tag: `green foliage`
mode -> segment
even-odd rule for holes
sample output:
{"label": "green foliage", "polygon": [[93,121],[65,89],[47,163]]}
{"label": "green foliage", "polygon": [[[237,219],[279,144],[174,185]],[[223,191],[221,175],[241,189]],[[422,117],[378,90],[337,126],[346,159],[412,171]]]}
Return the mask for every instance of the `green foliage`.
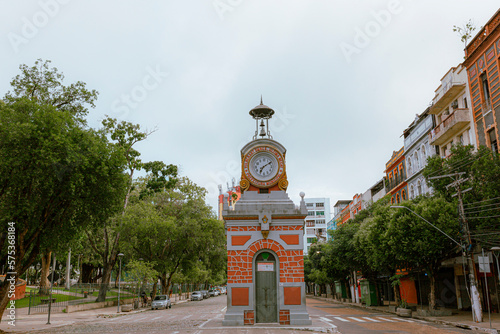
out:
{"label": "green foliage", "polygon": [[464,46],[467,46],[467,42],[472,36],[472,34],[476,29],[475,25],[471,19],[470,19],[460,27],[455,25],[453,27],[453,31],[458,33],[460,35],[461,39],[461,40],[464,44]]}
{"label": "green foliage", "polygon": [[123,238],[122,249],[129,254],[152,261],[156,261],[155,268],[163,279],[171,281],[175,274],[177,283],[184,278],[197,282],[208,282],[214,284],[219,284],[225,281],[226,258],[224,229],[223,222],[216,220],[211,208],[205,204],[206,190],[184,177],[179,179],[173,189],[162,188],[148,196],[142,196],[142,190],[146,187],[149,177],[135,185],[137,190],[131,200],[131,204],[119,221]]}
{"label": "green foliage", "polygon": [[21,74],[17,75],[11,82],[13,92],[8,92],[4,98],[5,102],[11,104],[20,99],[26,98],[40,105],[47,105],[55,107],[58,111],[67,111],[79,121],[85,123],[84,118],[88,112],[86,104],[94,108],[98,93],[96,90],[87,90],[85,83],[79,81],[68,86],[63,85],[64,75],[54,67],[50,68],[51,60],[43,61],[39,58],[31,68],[24,64],[20,66]]}
{"label": "green foliage", "polygon": [[[471,231],[473,243],[478,243],[489,246],[498,246],[498,237],[496,233],[500,227],[498,216],[498,210],[500,206],[500,177],[500,156],[487,147],[482,146],[475,152],[473,146],[459,146],[452,146],[450,157],[446,159],[436,156],[429,158],[428,163],[423,172],[428,182],[434,189],[436,194],[457,206],[457,197],[451,197],[458,192],[454,187],[446,187],[456,179],[461,178],[467,180],[459,186],[462,191],[470,188],[470,191],[462,193],[464,208],[464,213]],[[463,173],[460,177],[447,177],[435,179],[430,178],[449,174]]]}
{"label": "green foliage", "polygon": [[135,260],[131,260],[126,267],[126,271],[128,275],[126,277],[126,281],[140,282],[144,285],[148,283],[152,282],[156,280],[158,276],[158,272],[154,268],[156,263],[147,261]]}

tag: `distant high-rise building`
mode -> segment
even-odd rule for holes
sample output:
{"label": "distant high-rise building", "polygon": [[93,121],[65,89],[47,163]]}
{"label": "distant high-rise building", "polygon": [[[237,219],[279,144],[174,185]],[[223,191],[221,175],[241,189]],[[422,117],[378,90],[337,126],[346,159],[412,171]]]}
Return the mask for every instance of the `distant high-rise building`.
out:
{"label": "distant high-rise building", "polygon": [[327,240],[327,224],[330,220],[330,198],[305,198],[306,206],[308,210],[308,214],[305,220],[304,245],[304,254],[308,254],[307,253],[311,244]]}

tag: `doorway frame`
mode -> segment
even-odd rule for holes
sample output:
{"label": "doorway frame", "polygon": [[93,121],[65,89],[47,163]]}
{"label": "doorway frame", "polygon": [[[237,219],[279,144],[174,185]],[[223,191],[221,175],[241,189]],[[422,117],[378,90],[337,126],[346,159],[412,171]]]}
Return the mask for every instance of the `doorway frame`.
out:
{"label": "doorway frame", "polygon": [[259,249],[254,255],[252,261],[252,279],[254,283],[253,296],[253,301],[255,316],[255,323],[257,324],[257,294],[257,285],[256,274],[257,270],[256,259],[261,253],[266,252],[271,253],[275,258],[276,262],[276,268],[275,272],[276,280],[276,311],[277,319],[276,323],[280,324],[279,323],[280,299],[280,294],[280,265],[279,256],[273,250],[269,249]]}

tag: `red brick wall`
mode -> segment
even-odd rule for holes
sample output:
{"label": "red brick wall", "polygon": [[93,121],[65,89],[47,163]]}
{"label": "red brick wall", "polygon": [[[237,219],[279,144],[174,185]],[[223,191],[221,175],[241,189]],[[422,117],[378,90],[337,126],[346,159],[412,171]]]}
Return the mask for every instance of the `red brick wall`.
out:
{"label": "red brick wall", "polygon": [[280,310],[280,314],[279,319],[280,325],[290,325],[290,311],[288,310]]}
{"label": "red brick wall", "polygon": [[273,251],[279,256],[280,270],[280,282],[304,282],[303,261],[303,250],[286,250],[276,241],[269,239],[262,239],[253,243],[248,249],[239,251],[231,250],[228,251],[228,283],[253,283],[252,276],[252,261],[256,252],[263,249],[268,249]]}

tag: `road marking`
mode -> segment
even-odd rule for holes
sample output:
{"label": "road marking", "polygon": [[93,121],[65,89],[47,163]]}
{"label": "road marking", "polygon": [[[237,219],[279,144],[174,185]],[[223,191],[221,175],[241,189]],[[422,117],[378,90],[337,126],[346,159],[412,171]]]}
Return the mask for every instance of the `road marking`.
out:
{"label": "road marking", "polygon": [[349,322],[349,320],[344,319],[340,317],[334,317],[335,319],[345,322]]}
{"label": "road marking", "polygon": [[324,317],[320,317],[320,319],[328,322],[332,322],[332,320]]}
{"label": "road marking", "polygon": [[360,319],[356,317],[347,317],[350,319],[354,320],[358,322],[365,322],[365,320]]}
{"label": "road marking", "polygon": [[368,317],[364,317],[362,318],[373,322],[379,322],[381,321]]}
{"label": "road marking", "polygon": [[398,318],[399,321],[410,322],[412,322],[413,324],[414,320],[404,319],[402,318]]}
{"label": "road marking", "polygon": [[161,318],[161,316],[157,317],[156,317],[150,320],[155,320]]}
{"label": "road marking", "polygon": [[211,319],[209,319],[207,320],[200,325],[199,328],[201,328],[207,324]]}
{"label": "road marking", "polygon": [[181,319],[184,320],[190,318],[192,315],[188,315],[183,318]]}
{"label": "road marking", "polygon": [[144,317],[142,318],[136,319],[133,321],[138,321],[143,320],[149,317]]}
{"label": "road marking", "polygon": [[224,312],[227,308],[227,306],[222,309],[221,310],[220,312]]}
{"label": "road marking", "polygon": [[398,322],[395,320],[393,320],[381,317],[378,317],[378,319],[379,319],[390,322]]}

